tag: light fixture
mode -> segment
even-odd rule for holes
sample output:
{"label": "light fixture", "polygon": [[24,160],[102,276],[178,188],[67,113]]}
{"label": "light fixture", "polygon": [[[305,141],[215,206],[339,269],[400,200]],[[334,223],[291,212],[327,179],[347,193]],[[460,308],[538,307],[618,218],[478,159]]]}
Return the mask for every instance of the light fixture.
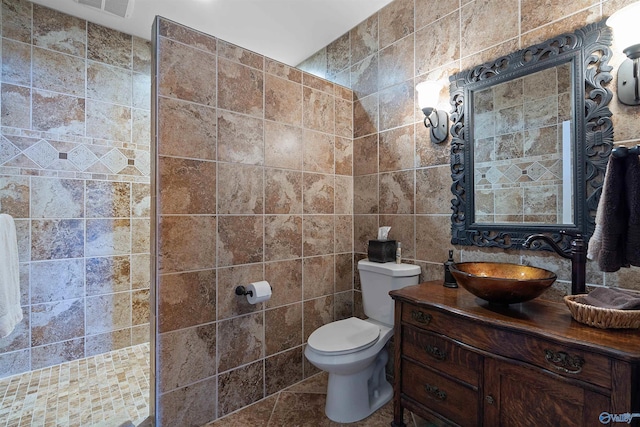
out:
{"label": "light fixture", "polygon": [[607,25],[613,29],[615,38],[615,44],[628,58],[618,67],[617,86],[617,95],[620,102],[627,105],[640,105],[640,32],[637,27],[640,14],[640,2],[636,2],[619,10],[607,19]]}
{"label": "light fixture", "polygon": [[434,108],[438,103],[442,86],[439,82],[433,81],[425,81],[415,86],[418,93],[418,103],[420,107],[425,115],[424,123],[426,128],[430,128],[431,140],[435,144],[444,142],[447,138],[448,134],[447,128],[448,124],[448,115],[445,111]]}

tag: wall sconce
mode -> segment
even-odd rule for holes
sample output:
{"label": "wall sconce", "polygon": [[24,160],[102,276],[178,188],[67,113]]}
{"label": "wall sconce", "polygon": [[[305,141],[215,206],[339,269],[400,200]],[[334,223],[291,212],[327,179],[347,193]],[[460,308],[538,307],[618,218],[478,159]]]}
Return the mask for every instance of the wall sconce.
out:
{"label": "wall sconce", "polygon": [[640,2],[636,2],[619,10],[607,19],[607,25],[613,29],[615,38],[614,43],[618,48],[623,49],[623,53],[628,57],[620,66],[618,70],[617,81],[617,95],[620,102],[626,105],[640,105],[640,32],[637,27],[640,14]]}
{"label": "wall sconce", "polygon": [[444,142],[447,138],[448,134],[448,115],[445,111],[436,109],[435,107],[439,101],[439,97],[442,86],[439,82],[433,81],[426,81],[415,86],[418,93],[418,103],[420,107],[425,115],[424,123],[426,128],[430,128],[431,137],[431,141],[436,144]]}

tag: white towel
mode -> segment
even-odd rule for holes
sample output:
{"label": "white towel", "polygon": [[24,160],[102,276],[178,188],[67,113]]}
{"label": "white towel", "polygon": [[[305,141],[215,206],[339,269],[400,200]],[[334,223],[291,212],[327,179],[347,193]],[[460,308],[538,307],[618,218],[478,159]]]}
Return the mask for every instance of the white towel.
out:
{"label": "white towel", "polygon": [[0,214],[0,338],[3,338],[11,334],[16,325],[23,319],[20,303],[20,292],[19,269],[18,251],[15,225],[12,216],[5,214]]}

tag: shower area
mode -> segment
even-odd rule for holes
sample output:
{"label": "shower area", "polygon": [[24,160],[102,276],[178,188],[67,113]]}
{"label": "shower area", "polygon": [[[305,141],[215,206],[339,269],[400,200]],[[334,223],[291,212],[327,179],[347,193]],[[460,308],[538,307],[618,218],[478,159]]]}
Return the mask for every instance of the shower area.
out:
{"label": "shower area", "polygon": [[16,225],[19,251],[22,321],[9,336],[0,339],[0,426],[45,425],[117,425],[128,420],[138,424],[147,417],[149,409],[150,154],[151,43],[23,0],[2,0],[1,17],[2,43],[0,145],[0,212],[13,216]]}

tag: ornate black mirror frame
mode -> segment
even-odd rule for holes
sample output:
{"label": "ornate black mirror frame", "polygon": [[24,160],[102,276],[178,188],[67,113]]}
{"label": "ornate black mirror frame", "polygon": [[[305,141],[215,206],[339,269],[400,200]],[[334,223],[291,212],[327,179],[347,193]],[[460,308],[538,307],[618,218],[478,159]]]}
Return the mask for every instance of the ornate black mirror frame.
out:
{"label": "ornate black mirror frame", "polygon": [[[611,56],[612,31],[603,21],[588,25],[572,33],[563,34],[541,43],[499,58],[450,77],[450,100],[452,105],[451,148],[452,194],[452,243],[485,247],[520,248],[528,235],[535,233],[550,233],[550,237],[564,249],[569,247],[571,236],[560,234],[559,230],[565,230],[572,234],[580,233],[587,239],[592,235],[595,227],[595,215],[607,162],[613,146],[613,127],[608,106],[613,93],[604,85],[612,80],[608,62]],[[476,223],[474,209],[473,118],[471,114],[473,106],[473,92],[569,61],[573,61],[572,74],[574,113],[574,157],[573,211],[574,225],[556,224]]]}

